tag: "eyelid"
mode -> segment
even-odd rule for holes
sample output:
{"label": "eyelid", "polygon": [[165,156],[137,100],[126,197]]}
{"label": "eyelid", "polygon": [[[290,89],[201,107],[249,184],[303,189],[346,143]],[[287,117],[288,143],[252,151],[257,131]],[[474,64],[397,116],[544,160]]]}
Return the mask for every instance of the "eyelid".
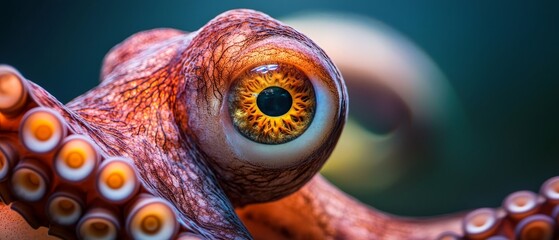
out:
{"label": "eyelid", "polygon": [[[191,119],[194,123],[193,128],[204,150],[210,157],[216,165],[241,167],[246,166],[255,167],[243,171],[280,169],[316,161],[315,156],[320,160],[324,160],[324,151],[328,151],[327,147],[339,137],[341,126],[347,117],[347,94],[341,76],[336,68],[324,52],[307,39],[295,39],[283,36],[276,36],[251,42],[240,49],[224,51],[222,56],[214,56],[214,59],[220,59],[224,61],[212,62],[217,67],[210,70],[219,70],[221,74],[209,74],[209,76],[219,76],[219,84],[223,84],[223,91],[209,102],[211,115],[201,114],[194,111],[191,115]],[[274,145],[260,144],[246,138],[235,129],[229,110],[229,100],[233,81],[252,69],[267,63],[276,63],[290,65],[297,68],[306,74],[313,86],[317,103],[314,118],[304,134],[293,140],[282,144]]]}
{"label": "eyelid", "polygon": [[[258,143],[248,139],[239,133],[233,125],[233,120],[229,114],[228,101],[230,90],[225,94],[220,109],[220,123],[223,128],[226,141],[236,158],[254,165],[276,168],[289,167],[300,163],[301,159],[307,159],[325,143],[338,120],[346,109],[341,105],[345,102],[340,101],[346,94],[332,63],[326,62],[328,58],[321,52],[316,51],[299,41],[284,37],[273,37],[254,44],[240,52],[236,62],[236,67],[230,79],[232,81],[244,73],[262,65],[273,63],[291,65],[301,70],[308,78],[312,84],[315,92],[316,106],[314,118],[304,133],[291,141],[281,144],[273,145]],[[229,89],[233,83],[231,81]]]}
{"label": "eyelid", "polygon": [[[279,36],[281,37],[272,37],[256,42],[245,49],[239,52],[239,56],[234,60],[235,64],[234,70],[230,80],[235,79],[241,74],[254,68],[267,63],[276,63],[293,65],[301,70],[310,77],[313,75],[321,79],[329,79],[338,75],[335,69],[331,68],[332,64],[326,63],[327,55],[319,56],[325,53],[317,51],[297,40],[290,38]],[[341,94],[342,90],[341,85],[335,83],[336,79],[325,81],[328,88],[336,88]]]}

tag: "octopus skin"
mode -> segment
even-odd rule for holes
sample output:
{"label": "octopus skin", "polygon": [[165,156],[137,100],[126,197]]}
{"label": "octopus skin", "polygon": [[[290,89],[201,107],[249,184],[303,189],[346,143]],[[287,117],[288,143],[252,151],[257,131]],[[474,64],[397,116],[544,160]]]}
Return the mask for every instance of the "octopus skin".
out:
{"label": "octopus skin", "polygon": [[[100,85],[65,105],[10,66],[0,66],[0,198],[4,204],[1,225],[10,232],[3,231],[1,237],[35,239],[47,233],[62,239],[389,239],[486,239],[490,238],[551,239],[556,236],[559,196],[559,178],[553,178],[544,183],[539,194],[527,191],[511,193],[499,209],[482,208],[469,213],[430,219],[410,219],[388,215],[362,204],[337,189],[317,173],[334,148],[346,121],[348,98],[344,81],[339,71],[323,50],[301,33],[261,13],[249,10],[233,10],[220,15],[192,34],[170,29],[157,29],[135,34],[108,53],[103,63]],[[255,69],[263,69],[262,75],[286,65],[304,73],[313,87],[317,106],[313,120],[305,130],[293,139],[265,145],[237,131],[243,127],[233,124],[237,112],[229,99],[236,94],[231,87]]]}

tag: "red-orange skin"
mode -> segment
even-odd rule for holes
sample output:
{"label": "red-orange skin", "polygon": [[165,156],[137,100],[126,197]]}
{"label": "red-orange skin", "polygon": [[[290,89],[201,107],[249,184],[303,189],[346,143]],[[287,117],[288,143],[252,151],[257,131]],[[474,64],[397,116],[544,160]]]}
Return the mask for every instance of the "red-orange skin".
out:
{"label": "red-orange skin", "polygon": [[[180,220],[194,232],[208,238],[225,239],[242,238],[273,239],[432,239],[447,230],[460,232],[459,217],[436,220],[422,220],[402,219],[381,213],[358,202],[337,189],[316,173],[330,154],[343,128],[347,110],[347,96],[341,75],[323,51],[302,34],[261,13],[247,10],[235,10],[222,14],[195,33],[187,33],[170,29],[152,30],[136,34],[110,51],[104,62],[99,86],[64,106],[36,84],[30,83],[30,94],[39,105],[57,110],[67,122],[72,131],[90,136],[101,148],[103,156],[124,155],[134,160],[146,188],[171,202],[180,212]],[[334,94],[339,105],[333,106],[337,111],[337,119],[321,147],[313,152],[307,160],[297,165],[280,168],[270,168],[243,163],[225,166],[202,151],[195,129],[204,119],[204,106],[208,107],[212,100],[222,101],[233,75],[242,66],[250,65],[259,59],[272,59],[292,47],[279,43],[273,48],[237,57],[239,53],[267,39],[279,36],[300,41],[304,49],[295,49],[292,57],[278,61],[293,61],[300,67],[330,81],[326,84]],[[17,120],[0,119],[0,124],[17,127]],[[264,186],[253,187],[255,178],[260,182],[267,182]],[[325,67],[317,67],[313,60],[325,62]]]}

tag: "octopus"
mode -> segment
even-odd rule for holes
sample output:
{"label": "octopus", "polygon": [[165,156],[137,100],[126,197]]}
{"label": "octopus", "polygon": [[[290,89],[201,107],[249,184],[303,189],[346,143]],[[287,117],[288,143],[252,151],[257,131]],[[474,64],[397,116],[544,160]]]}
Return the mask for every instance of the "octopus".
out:
{"label": "octopus", "polygon": [[0,185],[2,239],[47,238],[47,234],[64,239],[437,239],[554,239],[559,213],[559,177],[551,178],[543,184],[540,192],[520,191],[510,194],[499,208],[481,208],[469,212],[425,219],[415,219],[390,215],[363,204],[336,188],[318,173],[331,154],[342,132],[348,113],[348,93],[341,73],[324,51],[305,35],[262,13],[250,10],[231,10],[218,16],[197,31],[189,33],[173,29],[156,29],[137,33],[112,49],[103,60],[100,85],[64,105],[46,91],[23,76],[15,68],[5,65],[0,66]]}

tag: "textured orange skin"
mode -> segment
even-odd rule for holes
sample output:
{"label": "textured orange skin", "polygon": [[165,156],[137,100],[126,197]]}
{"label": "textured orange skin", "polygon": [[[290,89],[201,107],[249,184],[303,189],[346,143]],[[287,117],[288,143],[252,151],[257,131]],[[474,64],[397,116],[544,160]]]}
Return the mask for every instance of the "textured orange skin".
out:
{"label": "textured orange skin", "polygon": [[[39,105],[52,108],[60,112],[73,131],[90,136],[101,147],[103,155],[124,155],[136,160],[136,166],[148,165],[147,160],[157,162],[141,169],[140,173],[145,184],[159,195],[171,201],[182,213],[180,217],[190,228],[208,238],[228,239],[233,238],[282,239],[433,239],[445,230],[460,232],[460,219],[456,217],[430,220],[416,220],[399,218],[379,212],[362,204],[341,192],[316,173],[334,147],[345,120],[347,97],[340,74],[324,53],[305,37],[269,17],[253,11],[231,11],[218,17],[193,35],[170,29],[153,30],[135,35],[114,49],[107,55],[102,70],[100,86],[64,106],[38,86],[30,83],[30,93]],[[258,189],[250,189],[250,182],[243,181],[243,171],[232,177],[226,174],[230,169],[207,157],[196,145],[197,138],[189,127],[189,116],[196,101],[227,90],[228,69],[239,61],[250,63],[250,59],[233,59],[237,55],[226,51],[236,46],[209,46],[217,40],[226,23],[236,19],[246,19],[251,28],[267,27],[273,29],[266,34],[282,34],[303,42],[311,48],[316,56],[327,63],[329,71],[300,63],[320,75],[334,78],[330,86],[334,93],[339,86],[339,117],[323,147],[312,155],[313,159],[299,165],[281,169],[263,170],[256,167],[249,175],[259,171],[266,171],[258,178],[274,180],[281,176],[292,180],[288,184],[273,185],[261,193]],[[0,210],[5,224],[10,222],[20,237],[36,239],[45,230],[31,231],[18,220],[13,213],[3,206]],[[179,92],[192,73],[205,81],[192,96],[169,94]],[[169,175],[186,176],[193,174],[201,177],[194,179],[186,177],[181,186],[175,188]],[[17,127],[18,119],[0,119],[1,125]],[[279,44],[275,50],[256,54],[275,55],[286,47]],[[141,119],[163,118],[162,124],[151,124]],[[148,142],[135,142],[129,137],[145,135]],[[208,68],[200,72],[195,67],[206,65],[207,61],[213,61]],[[209,195],[216,198],[201,205],[199,200],[204,199]],[[248,186],[240,190],[230,187],[237,184]],[[247,31],[247,37],[254,37],[255,31]],[[156,113],[149,107],[155,104],[159,107]],[[199,50],[212,47],[213,51],[205,52]],[[242,197],[250,192],[255,196]],[[140,159],[140,155],[151,156]],[[307,56],[297,56],[301,60]]]}

